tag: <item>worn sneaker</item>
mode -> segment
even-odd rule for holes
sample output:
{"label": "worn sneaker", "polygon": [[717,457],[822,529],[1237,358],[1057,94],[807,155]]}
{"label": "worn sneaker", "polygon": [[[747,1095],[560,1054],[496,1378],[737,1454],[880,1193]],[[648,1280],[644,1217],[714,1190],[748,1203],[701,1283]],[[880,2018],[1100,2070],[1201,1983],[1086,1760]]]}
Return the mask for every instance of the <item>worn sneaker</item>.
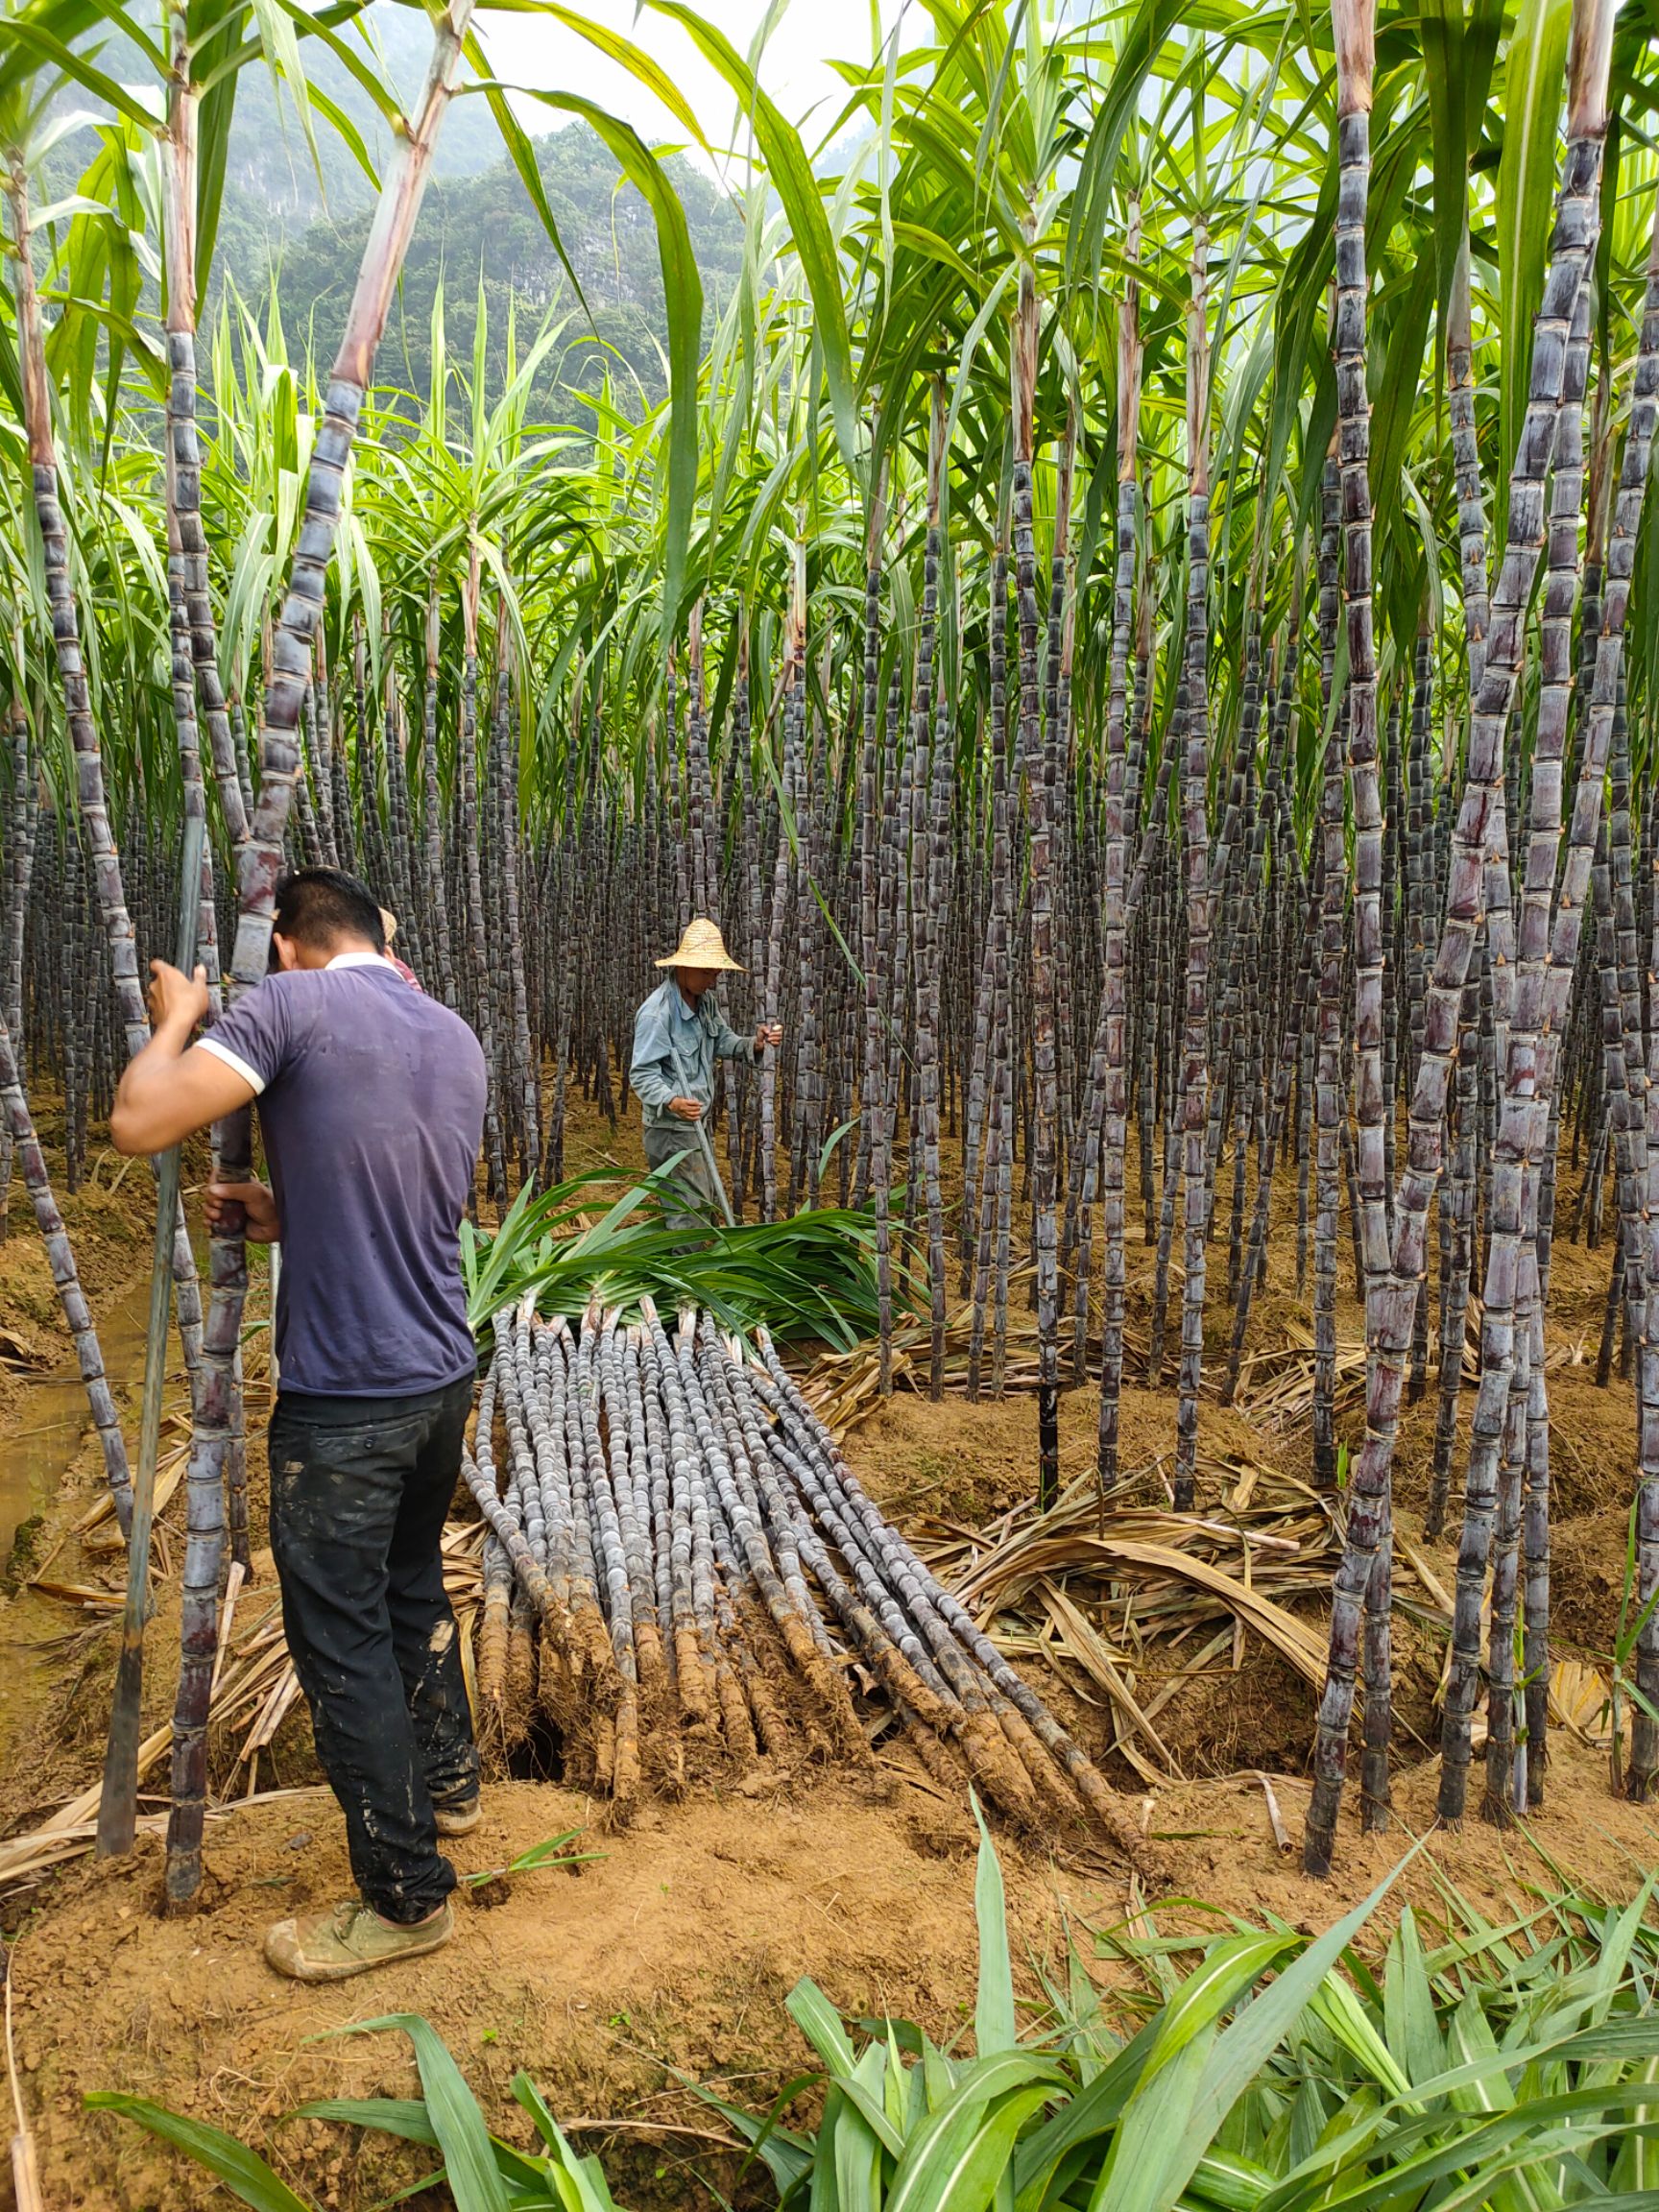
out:
{"label": "worn sneaker", "polygon": [[436,1827],[440,1836],[454,1837],[470,1833],[479,1825],[482,1816],[481,1796],[475,1795],[434,1804]]}
{"label": "worn sneaker", "polygon": [[333,1982],[436,1951],[449,1940],[454,1930],[453,1914],[447,1902],[431,1917],[415,1925],[392,1926],[362,1901],[352,1898],[323,1913],[283,1920],[267,1932],[264,1947],[265,1960],[277,1973],[301,1982]]}

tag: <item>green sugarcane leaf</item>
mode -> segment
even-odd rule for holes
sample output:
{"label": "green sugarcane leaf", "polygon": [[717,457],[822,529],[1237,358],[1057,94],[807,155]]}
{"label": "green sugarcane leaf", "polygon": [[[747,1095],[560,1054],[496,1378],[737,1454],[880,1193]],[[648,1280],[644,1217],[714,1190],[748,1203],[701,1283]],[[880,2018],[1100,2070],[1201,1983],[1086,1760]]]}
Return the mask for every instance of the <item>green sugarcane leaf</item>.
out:
{"label": "green sugarcane leaf", "polygon": [[255,2212],[316,2212],[316,2207],[295,2194],[258,2154],[216,2127],[181,2116],[145,2098],[115,2092],[100,2092],[87,2095],[84,2103],[90,2109],[110,2111],[133,2121],[191,2158]]}
{"label": "green sugarcane leaf", "polygon": [[296,2109],[292,2117],[315,2119],[342,2125],[373,2129],[435,2149],[439,2143],[423,2100],[415,2099],[373,2098],[370,2099],[322,2099],[305,2103]]}
{"label": "green sugarcane leaf", "polygon": [[1401,2062],[1410,2082],[1418,2087],[1444,2069],[1444,2048],[1413,1911],[1406,1906],[1390,1944],[1384,1981],[1384,2035],[1390,2053]]}
{"label": "green sugarcane leaf", "polygon": [[1598,2025],[1605,2020],[1625,1976],[1637,1939],[1643,1931],[1648,1906],[1659,1885],[1659,1874],[1649,1874],[1632,1902],[1620,1916],[1610,1936],[1603,1942],[1596,1963],[1591,2016]]}
{"label": "green sugarcane leaf", "polygon": [[537,0],[537,12],[551,17],[622,66],[672,114],[687,134],[712,157],[713,150],[709,144],[696,114],[671,75],[644,49],[616,31],[586,15],[557,4],[557,0]]}
{"label": "green sugarcane leaf", "polygon": [[[576,2154],[541,2094],[527,2075],[520,2072],[515,2076],[511,2089],[516,2100],[528,2111],[550,2150],[551,2157],[521,2163],[533,2169],[534,2179],[528,2185],[544,2191],[551,2181],[564,2212],[618,2212],[597,2157]],[[534,2202],[528,2212],[539,2212]]]}
{"label": "green sugarcane leaf", "polygon": [[1185,12],[1181,0],[1142,0],[1126,34],[1106,96],[1096,108],[1089,138],[1079,160],[1067,243],[1068,276],[1092,281],[1098,268],[1117,180],[1118,162],[1124,139],[1141,105],[1142,87],[1166,40],[1179,27]]}
{"label": "green sugarcane leaf", "polygon": [[348,111],[314,82],[309,82],[307,95],[311,107],[321,113],[343,143],[371,186],[378,193],[381,180],[364,139]]}
{"label": "green sugarcane leaf", "polygon": [[1273,2185],[1274,2176],[1267,2168],[1245,2156],[1214,2150],[1202,2158],[1181,2201],[1218,2206],[1225,2212],[1254,2212]]}
{"label": "green sugarcane leaf", "polygon": [[807,2212],[840,2212],[840,2185],[836,2152],[842,2119],[852,2109],[838,2082],[831,2080],[826,2088],[823,2113],[815,2140],[813,2156],[808,2176]]}
{"label": "green sugarcane leaf", "polygon": [[1430,112],[1433,211],[1435,294],[1442,325],[1446,315],[1466,208],[1469,144],[1464,104],[1463,56],[1464,36],[1464,0],[1424,0],[1420,21],[1425,81]]}
{"label": "green sugarcane leaf", "polygon": [[646,0],[653,10],[679,23],[738,98],[752,120],[771,187],[778,192],[789,224],[791,240],[811,296],[814,317],[814,337],[824,362],[836,437],[849,470],[856,469],[857,457],[854,411],[854,381],[841,269],[817,181],[798,132],[786,121],[728,38],[682,0]]}
{"label": "green sugarcane leaf", "polygon": [[1630,2108],[1629,2129],[1618,2150],[1607,2179],[1610,2190],[1637,2195],[1659,2191],[1659,2057],[1646,2062],[1637,2078],[1653,2088],[1653,2098]]}
{"label": "green sugarcane leaf", "polygon": [[1231,1936],[1214,1945],[1199,1967],[1178,1985],[1161,2016],[1159,2032],[1142,2076],[1141,2090],[1146,2090],[1160,2072],[1192,2038],[1214,2025],[1283,1955],[1296,1940],[1290,1934],[1276,1934]]}
{"label": "green sugarcane leaf", "polygon": [[[26,13],[8,16],[6,27],[8,41],[15,41],[11,64],[0,68],[0,88],[12,90],[11,82],[28,58],[36,65],[48,62],[100,101],[148,133],[156,129],[156,112],[137,99],[115,78],[97,68],[89,58],[76,51],[39,17]],[[158,74],[165,74],[165,64],[159,64]]]}
{"label": "green sugarcane leaf", "polygon": [[[1056,2066],[1030,2054],[1008,2051],[965,2066],[904,2146],[887,2201],[886,2212],[934,2212],[934,2208],[949,2205],[952,2212],[981,2212],[1007,2164],[1019,2127],[1054,2092],[1062,2080]],[[1011,2103],[1019,2107],[1018,2117],[1003,2141],[998,2133],[990,2139],[1001,2152],[989,2172],[982,2147],[982,2131],[988,2117]]]}
{"label": "green sugarcane leaf", "polygon": [[[662,598],[664,650],[676,633],[697,490],[697,386],[703,314],[702,285],[682,205],[659,160],[632,128],[593,102],[576,95],[521,87],[547,106],[579,116],[598,134],[650,208],[655,221],[668,325],[669,410],[665,443],[667,490]],[[490,85],[493,105],[508,87]],[[535,171],[535,156],[526,144],[525,158]],[[557,236],[549,209],[543,219]]]}
{"label": "green sugarcane leaf", "polygon": [[1400,530],[1398,488],[1411,432],[1428,343],[1430,320],[1434,299],[1434,262],[1428,254],[1420,256],[1393,323],[1374,403],[1371,441],[1370,485],[1375,512],[1383,530]]}
{"label": "green sugarcane leaf", "polygon": [[1182,2188],[1181,2149],[1217,2034],[1213,2016],[1195,2020],[1158,2069],[1153,2092],[1150,2060],[1126,2104],[1089,2203],[1089,2212],[1158,2212],[1174,2201]]}
{"label": "green sugarcane leaf", "polygon": [[[1431,2201],[1446,2212],[1493,2204],[1530,2203],[1516,2178],[1528,2164],[1587,2149],[1626,2128],[1619,2098],[1594,2092],[1580,2097],[1535,2100],[1523,2109],[1471,2122],[1467,2129],[1447,2140],[1444,2114],[1384,2133],[1369,2155],[1354,2156],[1366,2151],[1371,2136],[1349,2135],[1322,2148],[1262,2200],[1261,2212],[1362,2212],[1376,2203],[1377,2176],[1369,2170],[1377,2151],[1387,2155],[1389,2191],[1408,2202]],[[1584,2114],[1585,2126],[1551,2134],[1551,2124]],[[1420,2152],[1415,2147],[1427,2130],[1441,2138]],[[1603,2212],[1611,2199],[1594,2200]]]}
{"label": "green sugarcane leaf", "polygon": [[890,2212],[910,2206],[913,2212],[985,2212],[1009,2174],[1015,2142],[1026,2122],[1052,2094],[1046,2086],[1035,2085],[1004,2097],[990,2106],[967,2105],[960,2122],[947,2123],[942,2113],[927,2124],[940,2128],[926,2158],[918,2160],[908,2196],[903,2193],[904,2170],[902,2166],[889,2200]]}
{"label": "green sugarcane leaf", "polygon": [[300,57],[296,24],[278,0],[250,0],[264,55],[272,75],[287,84],[311,156],[313,168],[321,179],[322,167],[309,103],[308,83]]}
{"label": "green sugarcane leaf", "polygon": [[707,2086],[687,2078],[681,2078],[712,2110],[717,2111],[749,2145],[752,2153],[764,2161],[781,2197],[785,2197],[812,2171],[814,2151],[807,2139],[781,2125],[781,2117],[797,2097],[821,2082],[823,2076],[815,2072],[794,2078],[777,2094],[767,2114],[762,2117],[728,2103]]}
{"label": "green sugarcane leaf", "polygon": [[[839,2212],[880,2212],[884,2145],[866,2116],[863,2108],[839,2089],[835,2089],[836,2112],[831,2146],[834,2199]],[[884,2045],[873,2040],[858,2059],[854,2077],[865,2097],[885,2111],[888,2055]]]}
{"label": "green sugarcane leaf", "polygon": [[432,2025],[421,2015],[397,2013],[355,2024],[332,2032],[351,2034],[392,2031],[407,2034],[413,2046],[428,2113],[445,2162],[445,2174],[459,2212],[511,2212],[506,2193],[480,2108],[449,2051]]}
{"label": "green sugarcane leaf", "polygon": [[981,2058],[1016,2047],[1017,2031],[1001,1869],[976,1794],[971,1792],[971,1802],[980,1835],[975,1874],[975,1907],[978,1951],[978,1978],[975,2021],[976,2049]]}
{"label": "green sugarcane leaf", "polygon": [[838,2080],[851,2078],[856,2061],[840,2016],[815,1983],[805,1977],[797,1983],[785,2000],[785,2008],[824,2064]]}
{"label": "green sugarcane leaf", "polygon": [[[1230,2111],[1294,2026],[1315,1991],[1416,1852],[1418,1844],[1367,1898],[1287,1964],[1215,2039],[1183,2122],[1179,2147],[1164,2170],[1166,2184],[1178,2194],[1211,2147]],[[1142,2104],[1154,2092],[1151,2068],[1137,2085],[1135,2103]],[[1222,1984],[1215,1983],[1211,1989],[1211,2003]],[[1182,2002],[1186,1988],[1172,2002],[1171,2009]]]}
{"label": "green sugarcane leaf", "polygon": [[1367,2016],[1352,1987],[1338,1976],[1332,1976],[1319,1985],[1310,2002],[1310,2011],[1389,2097],[1408,2098],[1412,2087],[1410,2080]]}

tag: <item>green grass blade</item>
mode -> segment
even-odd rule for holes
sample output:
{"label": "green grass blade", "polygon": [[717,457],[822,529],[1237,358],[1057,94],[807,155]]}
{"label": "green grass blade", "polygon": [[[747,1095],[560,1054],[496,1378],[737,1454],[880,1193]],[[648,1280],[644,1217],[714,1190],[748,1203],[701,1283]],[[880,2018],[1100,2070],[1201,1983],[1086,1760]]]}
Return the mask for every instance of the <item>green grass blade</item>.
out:
{"label": "green grass blade", "polygon": [[421,2015],[399,2012],[354,2024],[337,2032],[354,2034],[395,2030],[407,2035],[414,2048],[428,2114],[445,2161],[447,2179],[459,2212],[510,2212],[509,2201],[480,2108],[451,2055],[435,2029]]}
{"label": "green grass blade", "polygon": [[316,2212],[316,2208],[295,2194],[258,2154],[219,2128],[174,2112],[144,2098],[113,2092],[91,2093],[84,2100],[88,2108],[110,2111],[132,2120],[184,2153],[256,2212]]}
{"label": "green grass blade", "polygon": [[1013,2048],[1018,2039],[1006,1921],[1004,1887],[999,1864],[976,1794],[971,1800],[980,1835],[975,1876],[975,1906],[978,1950],[978,1978],[975,2015],[976,2049],[981,2058]]}

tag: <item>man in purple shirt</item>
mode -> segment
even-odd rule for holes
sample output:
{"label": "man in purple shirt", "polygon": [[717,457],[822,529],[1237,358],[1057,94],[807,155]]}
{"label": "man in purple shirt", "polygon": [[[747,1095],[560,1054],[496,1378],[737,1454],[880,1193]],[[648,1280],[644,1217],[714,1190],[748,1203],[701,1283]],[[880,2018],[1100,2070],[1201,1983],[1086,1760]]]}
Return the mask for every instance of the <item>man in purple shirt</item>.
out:
{"label": "man in purple shirt", "polygon": [[455,1622],[444,1590],[440,1541],[459,1472],[476,1369],[457,1248],[482,1132],[487,1079],[479,1043],[459,1017],[407,984],[386,956],[379,908],[365,884],[340,870],[317,868],[289,875],[277,888],[273,942],[276,969],[192,1044],[209,1003],[204,977],[153,962],[153,1038],[123,1074],[111,1117],[111,1139],[122,1153],[155,1153],[256,1099],[271,1183],[211,1186],[209,1218],[239,1202],[252,1238],[282,1244],[274,1329],[280,1387],[270,1429],[271,1536],[290,1652],[310,1709],[319,1756],[343,1811],[359,1899],[273,1927],[264,1947],[273,1967],[299,1980],[331,1981],[440,1947],[453,1932],[448,1895],[457,1879],[437,1842],[478,1822],[478,1769]]}

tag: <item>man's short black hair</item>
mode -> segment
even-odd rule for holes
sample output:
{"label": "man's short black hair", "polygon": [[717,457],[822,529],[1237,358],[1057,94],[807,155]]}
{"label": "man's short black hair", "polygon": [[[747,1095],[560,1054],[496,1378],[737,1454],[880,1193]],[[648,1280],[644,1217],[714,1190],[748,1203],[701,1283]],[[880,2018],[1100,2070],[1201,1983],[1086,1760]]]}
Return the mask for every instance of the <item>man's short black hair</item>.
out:
{"label": "man's short black hair", "polygon": [[358,878],[341,869],[324,866],[296,870],[284,876],[276,886],[274,930],[295,943],[320,952],[347,938],[366,942],[380,953],[386,950],[379,904],[367,885]]}

